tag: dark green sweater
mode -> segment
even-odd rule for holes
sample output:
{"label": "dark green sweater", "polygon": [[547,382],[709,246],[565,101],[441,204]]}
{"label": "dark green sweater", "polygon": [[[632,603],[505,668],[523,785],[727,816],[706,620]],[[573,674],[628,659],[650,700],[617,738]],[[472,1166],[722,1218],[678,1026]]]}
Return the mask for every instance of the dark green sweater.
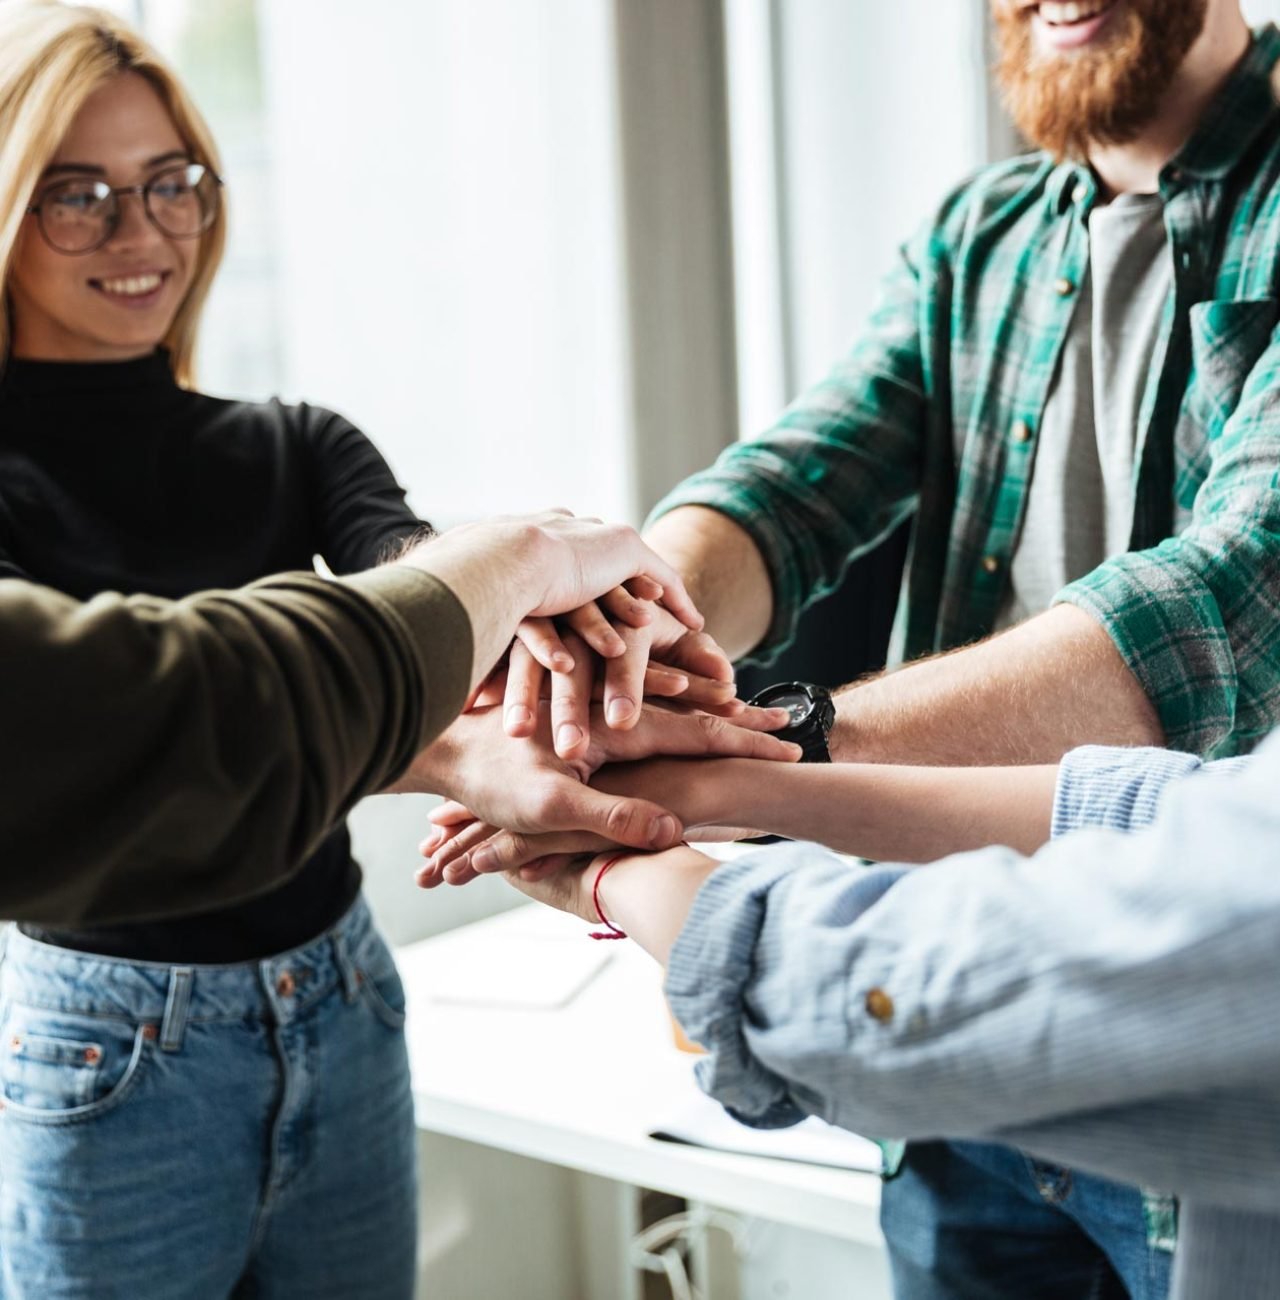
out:
{"label": "dark green sweater", "polygon": [[333,825],[359,798],[386,785],[457,716],[468,690],[472,653],[471,629],[464,608],[444,585],[417,570],[392,566],[332,583],[304,573],[268,579],[242,591],[207,593],[172,603],[149,597],[99,596],[86,604],[18,579],[0,579],[0,915],[54,925],[97,925],[178,915],[228,904],[276,888],[298,868]]}

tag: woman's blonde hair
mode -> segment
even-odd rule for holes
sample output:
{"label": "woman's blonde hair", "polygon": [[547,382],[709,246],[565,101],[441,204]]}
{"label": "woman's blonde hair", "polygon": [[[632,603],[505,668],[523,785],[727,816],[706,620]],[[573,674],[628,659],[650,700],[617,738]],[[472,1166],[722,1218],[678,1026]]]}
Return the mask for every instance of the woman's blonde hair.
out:
{"label": "woman's blonde hair", "polygon": [[[205,122],[171,68],[151,46],[117,16],[95,7],[62,4],[54,0],[0,0],[0,368],[7,362],[12,344],[12,309],[7,278],[21,225],[40,179],[88,97],[112,78],[128,71],[143,77],[156,89],[195,160],[217,171],[221,169],[215,144]],[[221,204],[214,224],[201,238],[193,281],[163,342],[169,350],[176,381],[189,388],[194,383],[194,355],[200,314],[225,248],[226,212]]]}

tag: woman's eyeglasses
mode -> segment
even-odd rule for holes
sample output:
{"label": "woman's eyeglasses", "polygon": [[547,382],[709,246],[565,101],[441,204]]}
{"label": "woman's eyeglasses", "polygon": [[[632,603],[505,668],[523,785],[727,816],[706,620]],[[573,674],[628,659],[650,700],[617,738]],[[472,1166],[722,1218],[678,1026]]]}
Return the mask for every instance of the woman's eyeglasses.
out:
{"label": "woman's eyeglasses", "polygon": [[68,254],[88,254],[108,243],[120,223],[122,197],[135,194],[140,196],[147,219],[163,234],[174,239],[193,239],[210,229],[218,213],[222,180],[210,169],[196,162],[163,169],[142,185],[112,188],[103,181],[76,177],[54,183],[42,191],[37,202],[26,210],[36,215],[42,236],[54,250]]}

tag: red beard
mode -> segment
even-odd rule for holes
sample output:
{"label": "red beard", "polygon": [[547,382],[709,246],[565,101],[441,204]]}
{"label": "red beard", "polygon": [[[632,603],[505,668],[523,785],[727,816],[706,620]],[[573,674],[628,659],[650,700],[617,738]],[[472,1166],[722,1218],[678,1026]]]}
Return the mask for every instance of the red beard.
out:
{"label": "red beard", "polygon": [[1085,158],[1089,144],[1119,144],[1133,139],[1154,117],[1183,60],[1203,29],[1208,0],[1120,0],[1099,43],[1074,51],[1037,50],[1032,28],[1034,10],[1017,10],[1003,0],[993,4],[999,55],[996,71],[1008,111],[1021,134],[1059,160],[1068,157]]}

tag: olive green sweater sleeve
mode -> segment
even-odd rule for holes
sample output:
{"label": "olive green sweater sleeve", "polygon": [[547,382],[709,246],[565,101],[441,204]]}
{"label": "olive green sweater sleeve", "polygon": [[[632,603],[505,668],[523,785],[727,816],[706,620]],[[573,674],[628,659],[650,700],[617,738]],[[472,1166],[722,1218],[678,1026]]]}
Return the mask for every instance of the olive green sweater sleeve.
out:
{"label": "olive green sweater sleeve", "polygon": [[388,784],[461,710],[469,684],[473,643],[467,613],[446,586],[419,570],[390,566],[335,583],[303,573],[268,579],[240,591],[206,593],[177,602],[107,594],[83,604],[21,580],[0,580],[0,915],[54,925],[104,924],[211,908],[270,889],[297,868],[322,836],[359,798]]}

